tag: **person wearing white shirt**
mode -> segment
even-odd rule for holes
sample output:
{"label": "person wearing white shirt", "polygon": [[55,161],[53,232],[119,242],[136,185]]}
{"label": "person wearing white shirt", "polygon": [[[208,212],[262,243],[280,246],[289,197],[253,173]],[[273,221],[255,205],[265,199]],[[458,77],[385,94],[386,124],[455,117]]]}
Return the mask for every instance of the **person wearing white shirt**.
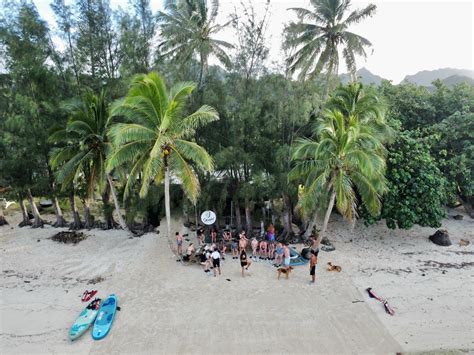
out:
{"label": "person wearing white shirt", "polygon": [[221,256],[217,248],[214,248],[212,253],[211,254],[212,261],[213,265],[214,275],[216,278],[217,274],[216,269],[218,269],[219,275],[221,275],[220,262]]}

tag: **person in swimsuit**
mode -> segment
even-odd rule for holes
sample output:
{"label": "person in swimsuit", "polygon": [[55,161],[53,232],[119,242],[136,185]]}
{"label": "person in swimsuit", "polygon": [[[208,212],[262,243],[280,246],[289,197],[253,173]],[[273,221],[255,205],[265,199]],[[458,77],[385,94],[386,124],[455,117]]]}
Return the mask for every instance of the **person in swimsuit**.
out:
{"label": "person in swimsuit", "polygon": [[267,257],[267,242],[264,240],[263,239],[260,243],[259,247],[260,255],[260,259],[261,259],[265,260]]}
{"label": "person in swimsuit", "polygon": [[183,239],[184,239],[182,235],[178,232],[176,232],[176,238],[177,248],[177,252],[179,256],[182,256],[182,249]]}
{"label": "person in swimsuit", "polygon": [[311,283],[315,283],[315,273],[317,261],[317,253],[313,250],[311,250],[310,267],[310,274],[312,278],[312,279]]}
{"label": "person in swimsuit", "polygon": [[280,266],[283,264],[283,260],[284,252],[282,243],[279,242],[277,245],[276,249],[275,258],[275,266]]}
{"label": "person in swimsuit", "polygon": [[216,247],[211,254],[212,262],[214,271],[214,275],[216,278],[217,274],[216,269],[218,270],[220,276],[221,274],[220,261],[221,257],[219,252]]}
{"label": "person in swimsuit", "polygon": [[235,238],[234,238],[231,243],[232,258],[234,259],[238,259],[238,240]]}
{"label": "person in swimsuit", "polygon": [[285,242],[283,246],[284,256],[284,265],[286,269],[288,269],[290,265],[290,251],[287,244]]}
{"label": "person in swimsuit", "polygon": [[195,252],[195,248],[192,242],[188,247],[186,251],[186,254],[187,255],[183,256],[183,261],[189,261],[191,257]]}
{"label": "person in swimsuit", "polygon": [[214,229],[212,229],[211,232],[211,243],[216,243],[217,241],[217,231]]}
{"label": "person in swimsuit", "polygon": [[248,270],[251,264],[251,262],[252,261],[248,260],[247,255],[245,250],[242,250],[240,254],[240,261],[242,273],[242,277],[244,277],[244,270]]}
{"label": "person in swimsuit", "polygon": [[276,241],[275,240],[275,229],[272,223],[271,222],[267,229],[267,237],[270,242]]}
{"label": "person in swimsuit", "polygon": [[245,235],[245,230],[244,232],[243,229],[239,235],[239,252],[246,249],[248,240]]}
{"label": "person in swimsuit", "polygon": [[267,243],[267,251],[268,259],[270,260],[274,260],[275,249],[275,245],[273,241]]}
{"label": "person in swimsuit", "polygon": [[199,229],[197,233],[198,245],[200,246],[204,244],[204,233],[202,229]]}
{"label": "person in swimsuit", "polygon": [[254,237],[251,242],[252,252],[252,257],[255,261],[257,258],[257,252],[258,244],[259,244],[256,238]]}

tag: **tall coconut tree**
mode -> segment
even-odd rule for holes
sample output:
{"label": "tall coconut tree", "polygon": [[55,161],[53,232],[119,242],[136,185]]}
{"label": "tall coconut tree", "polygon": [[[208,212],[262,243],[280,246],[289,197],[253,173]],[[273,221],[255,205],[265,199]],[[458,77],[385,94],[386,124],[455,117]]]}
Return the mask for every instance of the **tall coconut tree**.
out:
{"label": "tall coconut tree", "polygon": [[376,6],[371,4],[360,10],[355,10],[349,13],[349,9],[351,5],[350,0],[310,0],[311,8],[289,8],[298,15],[299,21],[290,23],[286,29],[285,48],[291,48],[295,51],[287,58],[287,64],[291,74],[298,70],[300,79],[315,78],[325,70],[329,89],[331,78],[337,76],[341,51],[346,66],[352,78],[355,79],[356,69],[356,56],[367,57],[366,48],[371,46],[371,42],[367,39],[350,31],[350,27],[375,13]]}
{"label": "tall coconut tree", "polygon": [[110,192],[113,198],[120,225],[123,229],[128,230],[120,212],[120,208],[111,176],[105,172],[105,160],[111,149],[107,136],[107,132],[111,123],[104,92],[96,96],[92,91],[87,91],[81,101],[68,105],[71,116],[65,129],[57,131],[48,138],[52,142],[62,142],[64,146],[53,151],[51,158],[51,164],[57,171],[56,176],[59,183],[65,188],[74,189],[74,184],[79,178],[85,181],[86,190],[84,202],[85,208],[85,228],[91,228],[89,204],[96,190],[102,193],[104,205],[104,215],[109,228],[113,227],[113,221],[108,205]]}
{"label": "tall coconut tree", "polygon": [[189,115],[185,114],[184,107],[187,98],[195,88],[195,84],[186,82],[176,84],[171,89],[167,89],[163,80],[157,73],[153,72],[146,75],[138,75],[132,80],[130,88],[126,97],[115,104],[110,113],[114,116],[121,116],[127,119],[129,123],[122,123],[112,126],[109,134],[116,149],[108,160],[107,171],[129,163],[131,168],[125,190],[124,199],[128,195],[130,188],[140,175],[141,188],[139,193],[141,197],[146,196],[151,183],[161,183],[164,179],[165,205],[168,237],[171,235],[170,195],[169,190],[171,176],[177,177],[187,197],[195,204],[200,191],[199,181],[196,173],[196,169],[206,172],[212,171],[213,167],[212,159],[205,149],[192,140],[198,128],[218,119],[218,114],[214,108],[204,105]]}
{"label": "tall coconut tree", "polygon": [[208,61],[210,56],[214,56],[218,61],[227,67],[230,67],[231,62],[226,50],[233,48],[233,45],[223,40],[216,39],[215,35],[232,22],[230,21],[222,25],[216,23],[219,7],[219,0],[214,0],[210,1],[210,7],[207,0],[167,0],[165,4],[165,12],[159,12],[159,18],[161,25],[161,33],[164,39],[159,45],[160,50],[164,57],[170,57],[180,63],[185,63],[190,61],[194,56],[198,57],[200,65],[199,80],[199,87],[202,87],[205,76],[208,71]]}
{"label": "tall coconut tree", "polygon": [[308,214],[315,213],[319,208],[326,209],[322,229],[317,241],[318,245],[324,235],[334,204],[342,215],[352,222],[356,217],[356,207],[359,203],[363,203],[369,212],[374,215],[379,213],[381,206],[381,196],[386,189],[385,170],[385,149],[370,125],[364,124],[356,120],[349,120],[339,111],[326,109],[323,118],[317,121],[314,130],[314,138],[298,139],[293,146],[292,159],[296,164],[289,175],[289,179],[302,181],[305,186],[298,203],[301,210]]}

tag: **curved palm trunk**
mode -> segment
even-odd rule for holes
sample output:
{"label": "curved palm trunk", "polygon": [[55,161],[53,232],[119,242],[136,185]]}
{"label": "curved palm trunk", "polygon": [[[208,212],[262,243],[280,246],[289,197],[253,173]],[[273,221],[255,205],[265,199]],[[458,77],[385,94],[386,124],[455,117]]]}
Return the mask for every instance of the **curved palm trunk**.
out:
{"label": "curved palm trunk", "polygon": [[237,231],[239,234],[242,229],[242,224],[240,208],[237,197],[234,201],[235,210],[236,220],[236,225]]}
{"label": "curved palm trunk", "polygon": [[307,240],[310,237],[313,231],[313,230],[317,223],[317,214],[315,213],[311,219],[304,234],[304,236]]}
{"label": "curved palm trunk", "polygon": [[321,241],[326,231],[329,220],[332,210],[333,209],[336,195],[337,194],[333,191],[331,195],[326,213],[324,218],[323,225],[322,229],[316,241],[316,247],[319,247]]}
{"label": "curved palm trunk", "polygon": [[54,227],[67,227],[68,224],[66,220],[64,219],[62,211],[60,207],[59,202],[56,196],[54,196],[53,199],[53,205],[55,212],[56,218],[56,222],[54,223]]}
{"label": "curved palm trunk", "polygon": [[170,184],[170,177],[169,168],[167,167],[166,166],[165,171],[164,187],[165,197],[165,210],[167,225],[167,237],[171,239],[171,224],[170,205],[170,190],[169,192]]}
{"label": "curved palm trunk", "polygon": [[27,189],[27,194],[30,205],[31,208],[34,216],[34,221],[32,225],[33,228],[43,227],[44,223],[44,221],[43,221],[35,203],[30,189]]}
{"label": "curved palm trunk", "polygon": [[1,204],[0,205],[0,226],[7,225],[8,225],[8,223],[5,218],[3,211],[3,208]]}
{"label": "curved palm trunk", "polygon": [[120,207],[113,184],[111,176],[107,173],[107,180],[109,184],[110,188],[110,190],[114,203],[120,225],[123,230],[130,232],[130,231],[125,222],[122,216],[120,211]]}
{"label": "curved palm trunk", "polygon": [[71,212],[73,216],[73,221],[70,226],[70,229],[74,230],[78,230],[82,228],[82,224],[79,213],[77,209],[77,207],[75,203],[75,197],[74,190],[71,190],[69,194],[69,199],[71,210]]}
{"label": "curved palm trunk", "polygon": [[19,196],[19,204],[22,214],[23,219],[21,223],[20,221],[19,227],[23,227],[31,224],[26,207],[24,201],[23,197]]}
{"label": "curved palm trunk", "polygon": [[116,222],[114,221],[113,214],[113,209],[110,203],[110,187],[111,186],[107,185],[103,194],[102,193],[103,211],[106,229],[111,229],[115,228]]}
{"label": "curved palm trunk", "polygon": [[89,229],[93,228],[93,224],[92,217],[90,211],[90,202],[89,198],[85,198],[83,201],[84,213],[84,228]]}
{"label": "curved palm trunk", "polygon": [[291,199],[289,195],[285,194],[283,194],[283,222],[285,237],[286,238],[294,234],[292,228],[292,212]]}
{"label": "curved palm trunk", "polygon": [[250,199],[246,197],[245,200],[245,209],[246,227],[247,233],[249,236],[253,236],[253,227],[251,211],[252,211]]}

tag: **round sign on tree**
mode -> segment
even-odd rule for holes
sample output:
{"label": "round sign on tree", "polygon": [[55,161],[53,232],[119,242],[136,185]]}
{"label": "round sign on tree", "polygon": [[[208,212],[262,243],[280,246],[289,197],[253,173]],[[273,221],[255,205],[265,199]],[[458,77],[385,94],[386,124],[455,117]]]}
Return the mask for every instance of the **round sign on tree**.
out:
{"label": "round sign on tree", "polygon": [[201,215],[201,219],[204,224],[207,225],[211,225],[215,223],[216,219],[216,215],[213,211],[207,210],[209,211],[204,211]]}

